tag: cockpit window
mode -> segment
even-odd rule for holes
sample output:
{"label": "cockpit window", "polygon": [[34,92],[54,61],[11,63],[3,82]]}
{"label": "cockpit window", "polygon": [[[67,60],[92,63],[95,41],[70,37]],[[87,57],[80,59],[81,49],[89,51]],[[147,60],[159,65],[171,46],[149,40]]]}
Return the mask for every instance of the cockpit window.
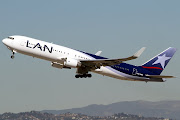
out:
{"label": "cockpit window", "polygon": [[12,37],[7,37],[10,39],[14,40],[14,38]]}

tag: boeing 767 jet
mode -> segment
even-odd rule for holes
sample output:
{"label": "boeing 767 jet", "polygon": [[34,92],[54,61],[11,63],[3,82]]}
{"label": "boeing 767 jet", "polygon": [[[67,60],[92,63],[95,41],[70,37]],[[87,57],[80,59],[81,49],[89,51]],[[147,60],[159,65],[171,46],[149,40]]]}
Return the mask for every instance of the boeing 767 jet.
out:
{"label": "boeing 767 jet", "polygon": [[11,57],[13,60],[15,53],[19,53],[30,56],[46,60],[51,62],[52,67],[63,69],[62,68],[68,69],[75,68],[77,69],[75,77],[78,78],[84,78],[93,76],[89,73],[92,72],[122,80],[136,81],[155,82],[164,82],[166,77],[167,78],[173,78],[173,76],[171,76],[161,75],[162,71],[163,71],[170,60],[173,56],[176,51],[176,48],[174,48],[170,47],[165,50],[151,59],[140,66],[137,66],[125,63],[127,61],[135,59],[139,57],[145,49],[145,47],[142,48],[132,56],[125,58],[113,59],[109,59],[105,57],[100,56],[101,52],[102,51],[99,51],[95,54],[93,54],[81,51],[50,43],[39,40],[24,36],[14,35],[15,36],[10,36],[2,40],[5,46],[6,45],[8,49],[12,51],[12,55]]}

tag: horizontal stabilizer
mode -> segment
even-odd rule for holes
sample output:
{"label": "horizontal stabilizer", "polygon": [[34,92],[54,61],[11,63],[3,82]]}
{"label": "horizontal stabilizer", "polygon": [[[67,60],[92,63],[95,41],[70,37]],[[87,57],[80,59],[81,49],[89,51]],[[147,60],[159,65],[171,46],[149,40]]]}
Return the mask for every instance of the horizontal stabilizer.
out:
{"label": "horizontal stabilizer", "polygon": [[170,76],[160,75],[147,75],[147,77],[152,78],[176,78],[174,76]]}

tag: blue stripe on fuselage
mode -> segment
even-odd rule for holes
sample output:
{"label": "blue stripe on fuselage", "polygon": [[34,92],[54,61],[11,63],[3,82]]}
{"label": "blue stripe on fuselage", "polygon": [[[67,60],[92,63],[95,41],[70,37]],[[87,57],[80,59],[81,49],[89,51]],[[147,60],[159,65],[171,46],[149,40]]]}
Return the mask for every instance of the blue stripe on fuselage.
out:
{"label": "blue stripe on fuselage", "polygon": [[153,75],[155,74],[145,69],[140,66],[136,66],[124,63],[122,63],[120,64],[111,66],[111,68],[112,68],[120,72],[127,73],[125,74],[131,75],[143,77],[145,77],[145,75]]}

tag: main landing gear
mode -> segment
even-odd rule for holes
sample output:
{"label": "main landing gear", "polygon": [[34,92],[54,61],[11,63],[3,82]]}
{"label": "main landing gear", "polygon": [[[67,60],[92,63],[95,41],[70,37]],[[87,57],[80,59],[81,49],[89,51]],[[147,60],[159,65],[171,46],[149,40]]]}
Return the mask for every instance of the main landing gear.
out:
{"label": "main landing gear", "polygon": [[11,59],[14,59],[15,55],[14,57],[15,51],[14,50],[12,51],[13,55],[11,55]]}
{"label": "main landing gear", "polygon": [[74,76],[76,77],[74,78],[84,78],[89,77],[89,78],[93,76],[90,74],[78,74]]}

